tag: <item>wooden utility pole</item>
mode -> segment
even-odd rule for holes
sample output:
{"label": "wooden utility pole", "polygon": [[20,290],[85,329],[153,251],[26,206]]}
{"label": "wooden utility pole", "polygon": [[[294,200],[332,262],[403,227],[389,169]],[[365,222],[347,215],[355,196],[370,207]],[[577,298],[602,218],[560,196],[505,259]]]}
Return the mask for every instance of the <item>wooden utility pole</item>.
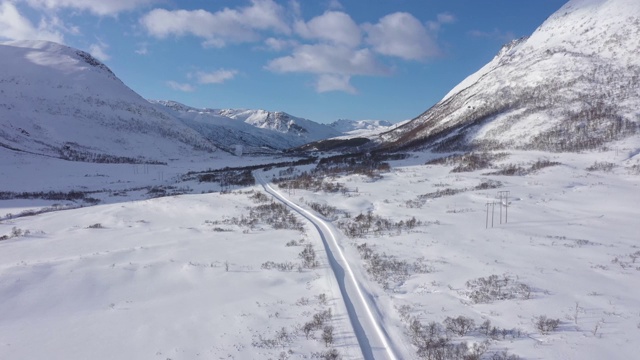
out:
{"label": "wooden utility pole", "polygon": [[503,203],[502,198],[502,192],[499,192],[500,198],[500,224],[502,224],[502,207]]}
{"label": "wooden utility pole", "polygon": [[492,214],[491,219],[492,229],[494,226],[494,220],[495,206],[495,202],[496,201],[492,202]]}
{"label": "wooden utility pole", "polygon": [[[508,199],[510,192],[511,191],[506,190],[504,191],[500,191],[498,192],[500,199],[500,203],[501,211],[504,204],[505,210],[505,223],[509,222],[508,221],[508,203],[509,205]],[[502,211],[500,215],[502,221]]]}
{"label": "wooden utility pole", "polygon": [[486,205],[486,227],[485,227],[487,230],[488,226],[488,222],[489,216],[488,217],[489,208],[489,204],[491,203],[487,202]]}
{"label": "wooden utility pole", "polygon": [[509,193],[511,192],[507,191],[505,195],[505,223],[509,222],[508,221],[508,207],[509,203],[508,201]]}

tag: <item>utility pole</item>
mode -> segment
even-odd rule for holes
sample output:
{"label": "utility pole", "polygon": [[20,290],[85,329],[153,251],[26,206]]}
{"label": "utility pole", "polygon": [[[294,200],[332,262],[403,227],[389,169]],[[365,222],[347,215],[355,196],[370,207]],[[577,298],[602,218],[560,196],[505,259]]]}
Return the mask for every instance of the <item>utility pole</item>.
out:
{"label": "utility pole", "polygon": [[[505,223],[509,222],[508,221],[508,199],[510,192],[511,191],[506,190],[504,191],[499,191],[498,193],[500,198],[500,202],[501,210],[504,203],[505,209]],[[502,221],[502,210],[500,216]]]}
{"label": "utility pole", "polygon": [[505,195],[505,223],[509,222],[508,221],[508,207],[509,203],[508,201],[509,193],[511,192],[507,191]]}
{"label": "utility pole", "polygon": [[494,212],[495,208],[495,202],[496,201],[492,202],[492,214],[491,219],[492,229],[494,226],[494,216],[495,210]]}
{"label": "utility pole", "polygon": [[500,224],[502,224],[502,203],[503,205],[502,196],[502,192],[499,192],[500,200]]}
{"label": "utility pole", "polygon": [[486,204],[486,228],[485,226],[486,230],[488,227],[488,223],[489,215],[488,217],[489,207],[490,203],[488,201]]}

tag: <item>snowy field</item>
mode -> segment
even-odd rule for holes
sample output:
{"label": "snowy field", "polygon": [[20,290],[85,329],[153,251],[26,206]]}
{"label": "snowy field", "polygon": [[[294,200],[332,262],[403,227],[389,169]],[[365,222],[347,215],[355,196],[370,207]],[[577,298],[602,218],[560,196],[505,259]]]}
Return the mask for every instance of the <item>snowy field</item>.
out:
{"label": "snowy field", "polygon": [[[316,228],[301,216],[289,213],[299,225],[288,228],[263,221],[267,215],[248,225],[251,212],[273,201],[260,185],[233,188],[224,194],[217,183],[180,182],[180,176],[190,171],[270,162],[274,159],[225,157],[153,166],[74,163],[2,152],[1,161],[2,191],[20,192],[88,190],[99,205],[82,200],[0,199],[0,251],[0,359],[114,359],[278,359],[329,358],[333,348],[345,359],[363,358],[336,279]],[[640,336],[640,240],[637,217],[640,200],[640,162],[630,146],[622,144],[613,151],[578,154],[516,152],[494,157],[486,168],[452,173],[461,161],[426,165],[433,155],[417,154],[391,163],[391,169],[376,179],[361,175],[338,175],[325,181],[344,184],[344,193],[281,188],[290,200],[307,209],[314,203],[335,208],[326,218],[341,230],[358,219],[373,218],[371,229],[355,236],[339,234],[337,239],[361,286],[370,294],[379,318],[402,359],[418,358],[416,343],[428,348],[424,339],[445,339],[450,348],[466,341],[468,354],[483,352],[479,358],[574,359],[634,358]],[[170,186],[188,194],[149,199],[153,194],[149,186]],[[497,191],[509,191],[508,199],[489,207],[487,228],[487,203],[496,202]],[[262,172],[265,178],[279,177],[280,168]],[[18,215],[44,209],[48,211],[31,217]],[[560,163],[531,170],[534,164]],[[316,251],[311,263],[305,250]],[[377,226],[387,221],[400,226]],[[78,207],[61,211],[49,211],[64,207]],[[405,225],[413,217],[416,225]]]}

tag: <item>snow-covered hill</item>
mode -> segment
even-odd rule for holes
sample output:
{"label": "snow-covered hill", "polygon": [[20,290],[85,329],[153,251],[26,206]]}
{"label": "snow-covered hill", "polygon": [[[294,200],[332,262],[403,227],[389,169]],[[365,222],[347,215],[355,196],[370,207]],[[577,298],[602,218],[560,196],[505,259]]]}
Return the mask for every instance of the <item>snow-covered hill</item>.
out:
{"label": "snow-covered hill", "polygon": [[216,147],[197,132],[181,123],[160,107],[151,104],[122,83],[110,69],[87,53],[55,43],[40,41],[22,41],[0,44],[0,58],[2,62],[0,69],[0,146],[15,150],[74,160],[98,162],[137,162],[164,161],[169,158],[216,151]]}
{"label": "snow-covered hill", "polygon": [[466,150],[509,147],[514,148],[571,151],[598,147],[606,143],[639,133],[640,118],[640,2],[636,0],[571,0],[540,26],[530,37],[517,40],[505,46],[491,62],[459,84],[437,104],[412,121],[379,137],[378,141],[388,148],[430,147],[437,150]]}

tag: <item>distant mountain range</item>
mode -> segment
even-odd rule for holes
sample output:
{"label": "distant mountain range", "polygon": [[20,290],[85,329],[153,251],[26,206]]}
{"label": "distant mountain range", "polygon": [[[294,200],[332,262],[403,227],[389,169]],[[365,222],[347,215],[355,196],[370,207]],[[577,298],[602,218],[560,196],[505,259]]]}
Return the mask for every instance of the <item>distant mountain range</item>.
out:
{"label": "distant mountain range", "polygon": [[[236,153],[239,147],[244,154],[272,154],[313,141],[344,135],[342,131],[333,126],[321,124],[281,112],[271,112],[263,110],[198,109],[171,101],[147,101],[130,89],[104,64],[85,52],[58,44],[42,41],[20,41],[0,44],[0,57],[3,65],[0,69],[0,146],[9,149],[71,160],[98,162],[162,162],[166,159],[187,156],[197,153],[204,154],[220,150]],[[352,126],[342,121],[340,129],[348,130],[365,127],[362,122],[353,122]]]}

